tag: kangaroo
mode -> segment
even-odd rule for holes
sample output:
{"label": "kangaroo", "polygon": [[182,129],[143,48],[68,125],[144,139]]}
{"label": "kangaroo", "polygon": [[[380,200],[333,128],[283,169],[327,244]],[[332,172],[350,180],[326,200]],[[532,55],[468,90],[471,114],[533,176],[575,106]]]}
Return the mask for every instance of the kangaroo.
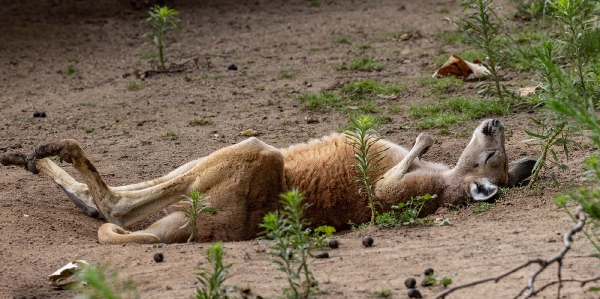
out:
{"label": "kangaroo", "polygon": [[[64,190],[68,197],[90,217],[103,217],[107,222],[99,228],[98,236],[100,244],[151,243],[169,243],[186,242],[192,232],[189,226],[182,227],[186,221],[183,210],[188,207],[180,202],[187,197],[188,191],[196,189],[208,195],[211,206],[217,209],[216,214],[198,214],[197,240],[202,242],[247,240],[256,237],[265,214],[279,208],[278,195],[293,188],[298,188],[305,193],[305,202],[312,206],[305,211],[313,226],[327,225],[346,230],[348,222],[362,223],[370,220],[367,198],[358,193],[360,185],[353,179],[357,174],[354,165],[354,149],[344,141],[349,137],[342,134],[333,134],[324,138],[280,149],[271,146],[253,137],[234,145],[218,150],[207,156],[187,163],[160,178],[131,185],[115,187],[108,186],[76,141],[69,139],[38,146],[32,154],[11,153],[0,156],[0,164],[23,166],[32,173],[48,176]],[[411,151],[382,138],[373,148],[389,148],[380,165],[385,167],[385,173],[374,174],[382,178],[376,184],[376,198],[382,210],[390,210],[392,205],[407,201],[412,196],[436,194],[437,198],[427,201],[420,216],[434,213],[441,206],[464,203],[467,198],[477,201],[486,201],[495,197],[500,187],[512,187],[528,177],[534,165],[534,160],[523,161],[509,171],[504,142],[504,126],[494,118],[482,122],[475,130],[469,143],[453,169],[441,164],[421,160],[421,156],[434,144],[433,138],[425,133],[420,133]],[[132,232],[124,230],[163,208],[169,213],[144,230]],[[47,157],[58,156],[81,173],[84,183],[77,181]]]}

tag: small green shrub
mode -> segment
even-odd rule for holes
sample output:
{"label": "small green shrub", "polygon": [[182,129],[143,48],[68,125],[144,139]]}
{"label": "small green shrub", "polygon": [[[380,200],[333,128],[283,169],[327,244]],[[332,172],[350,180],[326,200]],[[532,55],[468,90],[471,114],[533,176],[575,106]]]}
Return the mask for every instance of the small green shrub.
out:
{"label": "small green shrub", "polygon": [[494,207],[493,206],[492,204],[485,202],[483,202],[481,203],[475,207],[472,211],[476,214],[484,212],[489,210]]}
{"label": "small green shrub", "polygon": [[340,98],[332,92],[328,91],[323,91],[317,94],[306,92],[301,93],[299,96],[303,108],[311,110],[315,110],[328,111],[332,109],[339,109],[343,107],[343,105]]}
{"label": "small green shrub", "polygon": [[135,299],[140,298],[138,293],[136,283],[132,280],[128,280],[123,282],[119,281],[117,271],[108,271],[106,266],[99,266],[92,265],[88,266],[84,266],[76,275],[76,279],[82,283],[74,287],[74,289],[83,293],[78,295],[74,298],[85,299],[127,299],[125,298]]}
{"label": "small green shrub", "polygon": [[166,6],[161,7],[156,5],[148,11],[150,16],[143,21],[148,23],[152,31],[144,34],[150,37],[150,42],[158,49],[159,68],[163,70],[165,69],[164,58],[164,49],[165,45],[164,40],[164,35],[171,31],[182,27],[179,18],[179,12]]}
{"label": "small green shrub", "polygon": [[210,204],[201,204],[205,201],[210,197],[205,195],[197,190],[193,190],[188,193],[188,198],[181,201],[182,203],[189,204],[189,208],[183,211],[185,215],[186,221],[184,225],[179,228],[181,229],[190,226],[192,230],[192,232],[187,241],[188,243],[196,239],[197,233],[197,217],[199,213],[216,213],[216,209],[210,206]]}
{"label": "small green shrub", "polygon": [[[431,222],[426,218],[419,218],[419,214],[427,201],[432,199],[437,198],[437,195],[431,195],[427,194],[422,196],[411,197],[406,203],[400,203],[397,205],[392,206],[392,211],[388,212],[389,216],[382,216],[381,221],[383,225],[389,226],[397,224],[402,225],[416,225],[427,224]],[[393,210],[397,210],[398,212],[393,211]],[[385,219],[387,223],[383,221]]]}
{"label": "small green shrub", "polygon": [[265,229],[262,233],[269,239],[273,241],[268,254],[274,257],[273,261],[279,270],[283,271],[288,281],[289,287],[286,291],[289,298],[308,298],[311,294],[311,288],[318,283],[309,268],[310,261],[313,257],[312,251],[319,242],[311,242],[312,238],[307,230],[304,229],[310,224],[304,217],[304,212],[307,207],[303,202],[303,195],[299,190],[295,189],[281,195],[281,199],[282,209],[265,215],[263,222],[260,226]]}
{"label": "small green shrub", "polygon": [[196,299],[213,299],[228,298],[224,289],[223,285],[228,276],[228,271],[232,264],[227,264],[223,261],[226,254],[220,241],[212,244],[206,251],[207,263],[213,268],[209,270],[205,267],[200,267],[197,277],[198,281],[202,284],[202,288],[197,288],[196,293]]}
{"label": "small green shrub", "polygon": [[371,225],[375,224],[377,214],[375,201],[375,185],[382,177],[385,167],[379,164],[385,157],[385,152],[390,148],[382,148],[382,146],[376,146],[376,144],[381,138],[369,135],[369,131],[373,129],[375,125],[371,116],[363,116],[356,118],[351,118],[351,129],[346,132],[346,138],[345,143],[349,145],[354,149],[355,155],[354,157],[357,163],[355,167],[359,175],[354,180],[364,185],[357,191],[362,195],[367,197],[369,204],[367,207],[371,210]]}
{"label": "small green shrub", "polygon": [[486,100],[472,99],[461,97],[448,100],[441,103],[422,106],[416,106],[410,107],[410,113],[411,117],[422,120],[412,127],[416,129],[443,128],[455,124],[460,124],[468,120],[497,115],[506,115],[509,111],[509,104],[494,99]]}
{"label": "small green shrub", "polygon": [[213,120],[209,118],[197,118],[199,119],[195,119],[190,123],[193,125],[200,126],[204,126],[213,124]]}
{"label": "small green shrub", "polygon": [[176,132],[172,131],[168,131],[166,134],[167,137],[169,137],[174,140],[179,138],[179,136]]}
{"label": "small green shrub", "polygon": [[383,68],[383,63],[382,63],[367,55],[362,55],[358,57],[345,64],[340,65],[338,69],[348,69],[352,70],[368,72],[375,71],[381,71]]}
{"label": "small green shrub", "polygon": [[95,129],[93,128],[87,128],[86,127],[85,132],[89,134],[90,133],[94,132]]}
{"label": "small green shrub", "polygon": [[350,44],[350,43],[347,37],[338,37],[340,38],[335,38],[333,41],[334,43],[339,44]]}

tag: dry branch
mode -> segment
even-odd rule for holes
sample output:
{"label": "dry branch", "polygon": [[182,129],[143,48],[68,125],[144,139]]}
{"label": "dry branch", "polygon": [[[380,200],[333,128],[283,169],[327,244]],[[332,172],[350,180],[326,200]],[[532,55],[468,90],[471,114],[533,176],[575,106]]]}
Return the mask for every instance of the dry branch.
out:
{"label": "dry branch", "polygon": [[[589,282],[600,280],[600,277],[591,278],[586,280],[579,280],[571,279],[564,280],[561,278],[562,262],[564,257],[571,247],[572,237],[573,235],[582,230],[586,222],[587,216],[583,211],[582,207],[579,206],[575,215],[578,220],[576,225],[569,230],[563,237],[564,246],[559,252],[559,253],[547,260],[539,259],[533,259],[528,261],[498,275],[477,280],[450,288],[436,295],[435,299],[442,299],[457,290],[492,281],[496,283],[503,278],[520,270],[532,264],[537,264],[541,267],[529,277],[527,285],[513,298],[519,298],[522,294],[526,293],[525,298],[529,298],[551,285],[558,284],[558,298],[560,298],[560,291],[562,287],[562,282],[573,281],[578,281],[582,283],[582,286]],[[543,272],[549,266],[554,263],[558,263],[558,279],[543,286],[539,289],[535,291],[534,284],[535,280],[539,274]]]}

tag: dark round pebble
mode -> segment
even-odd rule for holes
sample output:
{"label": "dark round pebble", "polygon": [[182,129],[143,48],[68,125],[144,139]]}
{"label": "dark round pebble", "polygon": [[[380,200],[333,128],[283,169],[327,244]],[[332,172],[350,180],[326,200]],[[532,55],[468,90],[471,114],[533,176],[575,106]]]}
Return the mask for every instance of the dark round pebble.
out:
{"label": "dark round pebble", "polygon": [[332,240],[329,240],[328,244],[331,249],[337,249],[339,246],[339,241],[334,239],[330,239]]}
{"label": "dark round pebble", "polygon": [[407,279],[406,279],[404,283],[407,288],[411,289],[415,287],[416,285],[416,280],[413,278],[409,278]]}
{"label": "dark round pebble", "polygon": [[316,253],[315,258],[329,258],[329,256],[328,252],[322,252],[317,254]]}
{"label": "dark round pebble", "polygon": [[422,298],[422,296],[419,290],[415,289],[410,289],[408,293],[409,298]]}
{"label": "dark round pebble", "polygon": [[228,66],[228,70],[238,70],[238,67],[234,64],[232,64]]}
{"label": "dark round pebble", "polygon": [[153,258],[155,262],[159,263],[162,262],[163,262],[164,258],[163,254],[159,252],[157,253],[155,253]]}
{"label": "dark round pebble", "polygon": [[434,270],[431,268],[427,268],[426,270],[425,268],[424,274],[427,276],[433,275],[434,274]]}
{"label": "dark round pebble", "polygon": [[371,247],[373,245],[374,241],[372,237],[368,236],[364,237],[366,238],[363,238],[362,242],[363,246],[367,247]]}
{"label": "dark round pebble", "polygon": [[46,117],[46,113],[44,112],[34,112],[33,115],[33,117]]}

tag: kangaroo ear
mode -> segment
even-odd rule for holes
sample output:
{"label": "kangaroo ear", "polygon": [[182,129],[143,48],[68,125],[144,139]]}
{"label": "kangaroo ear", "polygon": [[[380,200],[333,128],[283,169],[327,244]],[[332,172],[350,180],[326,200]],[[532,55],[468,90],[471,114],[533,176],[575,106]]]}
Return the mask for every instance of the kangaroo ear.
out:
{"label": "kangaroo ear", "polygon": [[490,182],[487,178],[483,178],[478,181],[473,181],[469,184],[469,188],[472,198],[476,201],[486,201],[492,198],[496,195],[498,191],[498,187]]}
{"label": "kangaroo ear", "polygon": [[508,180],[507,187],[513,187],[520,183],[531,175],[535,165],[536,165],[537,161],[532,159],[525,159],[512,168],[508,173]]}

